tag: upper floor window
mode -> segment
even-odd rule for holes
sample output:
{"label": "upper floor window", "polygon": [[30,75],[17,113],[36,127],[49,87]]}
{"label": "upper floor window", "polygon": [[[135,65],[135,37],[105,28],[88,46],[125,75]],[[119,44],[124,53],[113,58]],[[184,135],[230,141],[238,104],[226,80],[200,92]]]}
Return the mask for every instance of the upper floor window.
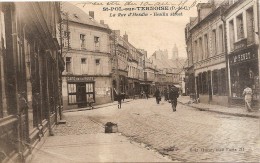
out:
{"label": "upper floor window", "polygon": [[234,45],[235,37],[234,26],[234,22],[232,19],[229,23],[229,37],[230,49],[231,51],[234,50]]}
{"label": "upper floor window", "polygon": [[99,49],[100,47],[100,38],[96,36],[95,35],[94,40],[95,50],[101,50]]}
{"label": "upper floor window", "polygon": [[199,51],[200,49],[199,56],[199,60],[203,60],[203,53],[204,55],[203,48],[202,39],[200,36],[199,41]]}
{"label": "upper floor window", "polygon": [[254,43],[255,37],[254,21],[254,17],[253,8],[252,6],[251,8],[249,8],[246,12],[247,32],[247,43],[250,44]]}
{"label": "upper floor window", "polygon": [[86,48],[85,43],[85,35],[84,34],[80,34],[80,41],[81,49],[85,49]]}
{"label": "upper floor window", "polygon": [[66,72],[71,72],[72,68],[72,61],[71,57],[66,57]]}
{"label": "upper floor window", "polygon": [[216,29],[212,30],[212,55],[213,57],[216,53],[216,42],[217,44],[216,37],[216,30],[214,30]]}
{"label": "upper floor window", "polygon": [[204,57],[205,59],[208,58],[209,54],[207,53],[209,53],[208,48],[208,36],[206,33],[204,36]]}
{"label": "upper floor window", "polygon": [[221,24],[219,27],[219,40],[218,38],[219,42],[219,45],[218,43],[219,47],[219,52],[222,52],[220,53],[224,52],[224,41],[223,36],[224,38],[223,31],[223,27]]}
{"label": "upper floor window", "polygon": [[236,21],[237,25],[237,36],[238,40],[244,38],[244,33],[243,20],[243,16],[241,13],[238,17],[237,15]]}
{"label": "upper floor window", "polygon": [[99,65],[100,63],[100,59],[96,59],[95,61],[96,65]]}

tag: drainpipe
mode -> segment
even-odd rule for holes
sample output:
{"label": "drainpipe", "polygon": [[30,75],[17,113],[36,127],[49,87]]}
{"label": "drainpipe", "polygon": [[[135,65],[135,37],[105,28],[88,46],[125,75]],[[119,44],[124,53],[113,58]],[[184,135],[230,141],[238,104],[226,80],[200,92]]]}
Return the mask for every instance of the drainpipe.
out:
{"label": "drainpipe", "polygon": [[226,66],[226,74],[225,72],[226,80],[226,91],[228,94],[228,106],[229,108],[231,104],[230,99],[230,93],[229,89],[230,85],[229,86],[230,82],[229,83],[230,79],[229,76],[230,72],[230,68],[228,63],[229,61],[229,59],[227,49],[227,38],[226,23],[224,15],[222,9],[221,12],[221,19],[223,23],[223,27],[224,39],[224,51]]}

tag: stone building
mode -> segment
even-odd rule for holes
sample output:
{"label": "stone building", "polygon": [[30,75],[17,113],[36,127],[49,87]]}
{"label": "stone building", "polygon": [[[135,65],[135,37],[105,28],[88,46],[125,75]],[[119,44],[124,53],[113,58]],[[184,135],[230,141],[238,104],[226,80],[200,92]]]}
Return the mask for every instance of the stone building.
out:
{"label": "stone building", "polygon": [[229,78],[228,85],[229,86],[228,93],[230,100],[230,104],[242,104],[243,100],[243,90],[248,84],[253,90],[253,103],[255,106],[259,104],[260,98],[259,91],[260,93],[259,78],[259,21],[259,9],[257,6],[257,1],[253,0],[243,0],[238,1],[229,1],[229,7],[223,15],[225,21],[227,44],[228,73]]}
{"label": "stone building", "polygon": [[126,93],[127,96],[128,94],[128,50],[126,44],[123,39],[124,38],[120,36],[120,31],[118,30],[114,30],[111,35],[111,52],[113,60],[112,68],[113,78],[113,83],[112,81],[114,93],[117,93],[115,92],[122,93]]}
{"label": "stone building", "polygon": [[90,11],[89,15],[77,7],[67,2],[62,2],[62,18],[64,23],[63,26],[63,43],[64,48],[63,52],[63,56],[65,63],[65,70],[62,75],[62,85],[63,103],[65,109],[79,107],[83,107],[87,105],[89,99],[93,98],[96,104],[100,104],[110,102],[112,99],[112,63],[110,51],[110,37],[111,31],[107,25],[101,19],[100,23],[94,20],[94,12]]}
{"label": "stone building", "polygon": [[[227,95],[227,85],[226,66],[225,53],[224,24],[221,18],[222,14],[225,10],[224,5],[218,5],[217,7],[215,3],[211,2],[212,3],[199,3],[197,6],[198,13],[198,17],[192,20],[189,24],[188,29],[189,27],[190,38],[188,38],[187,43],[189,59],[189,64],[194,66],[195,87],[196,97],[200,99],[200,102],[207,103],[226,105],[228,104]],[[192,80],[193,75],[188,78]],[[189,90],[193,91],[194,87]],[[193,84],[193,80],[189,82]]]}
{"label": "stone building", "polygon": [[[188,59],[188,63],[186,75],[186,83],[188,86],[190,92],[192,93],[195,85],[196,98],[200,98],[200,102],[224,105],[244,105],[242,91],[248,83],[253,90],[253,104],[256,105],[259,103],[259,40],[257,36],[259,28],[258,26],[259,16],[259,9],[257,6],[257,1],[251,0],[231,0],[213,1],[213,0],[208,3],[201,3],[197,5],[198,11],[198,17],[194,18],[188,23],[185,29]],[[193,73],[196,80],[194,85],[193,78]]]}
{"label": "stone building", "polygon": [[60,13],[60,6],[58,2],[32,2],[14,3],[10,2],[8,3],[0,3],[0,49],[0,77],[1,75],[0,85],[0,162],[25,162],[30,157],[28,157],[39,142],[43,140],[42,138],[47,135],[52,135],[52,127],[60,121],[61,117],[62,100],[61,93],[61,73],[64,68],[64,63],[59,52],[60,48],[57,36],[59,32],[57,30],[58,24],[61,20]]}

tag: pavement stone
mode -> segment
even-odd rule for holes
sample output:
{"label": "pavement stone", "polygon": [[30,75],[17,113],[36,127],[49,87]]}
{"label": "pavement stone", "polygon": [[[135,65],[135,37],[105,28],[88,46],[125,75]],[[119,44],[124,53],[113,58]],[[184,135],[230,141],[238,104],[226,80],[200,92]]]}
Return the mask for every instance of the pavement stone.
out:
{"label": "pavement stone", "polygon": [[101,107],[98,109],[75,112],[69,112],[63,113],[68,124],[62,125],[58,125],[55,130],[55,135],[59,137],[103,134],[104,130],[104,123],[111,122],[117,123],[119,131],[123,136],[126,136],[131,144],[135,142],[152,151],[156,151],[161,154],[170,157],[172,161],[201,162],[249,162],[260,162],[260,123],[258,119],[246,117],[233,116],[213,113],[214,112],[201,111],[194,109],[186,105],[178,104],[176,112],[172,112],[171,105],[167,102],[163,101],[158,106],[155,102],[155,99],[138,99],[123,104],[121,109],[117,109],[117,105],[112,105],[105,107]]}

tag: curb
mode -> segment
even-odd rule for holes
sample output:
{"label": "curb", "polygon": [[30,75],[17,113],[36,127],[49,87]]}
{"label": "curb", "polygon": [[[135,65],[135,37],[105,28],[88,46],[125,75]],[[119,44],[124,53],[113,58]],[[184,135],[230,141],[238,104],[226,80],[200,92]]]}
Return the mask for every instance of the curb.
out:
{"label": "curb", "polygon": [[[70,112],[75,112],[82,111],[91,110],[93,109],[86,108],[83,108],[79,109],[73,109],[63,110],[63,113]],[[101,108],[105,107],[117,105],[117,103],[113,104],[115,103],[110,103],[112,104],[102,105],[96,105],[94,109],[92,110]],[[122,102],[123,103],[121,104],[130,102],[133,100],[128,100],[130,101],[126,101]]]}
{"label": "curb", "polygon": [[209,112],[221,114],[234,116],[241,117],[257,118],[260,118],[260,115],[253,115],[238,113],[232,113],[220,111],[214,110],[209,109],[211,108],[202,108],[194,106],[192,106],[188,104],[178,101],[178,103],[182,103],[180,104],[191,107],[201,111],[207,111]]}

